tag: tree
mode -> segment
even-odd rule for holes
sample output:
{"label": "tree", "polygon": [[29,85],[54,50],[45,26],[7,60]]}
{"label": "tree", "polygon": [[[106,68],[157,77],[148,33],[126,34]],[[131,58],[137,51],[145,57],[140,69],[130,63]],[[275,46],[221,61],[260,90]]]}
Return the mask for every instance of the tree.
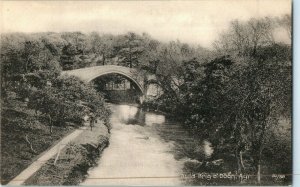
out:
{"label": "tree", "polygon": [[[273,36],[274,29],[278,27],[284,27],[290,35],[291,28],[289,15],[276,20],[272,18],[252,19],[243,23],[236,21],[232,22],[229,30],[221,35],[220,39],[214,44],[219,54],[229,54],[235,57],[236,65],[225,70],[220,71],[222,75],[226,72],[236,72],[227,77],[230,82],[223,85],[218,89],[224,89],[226,95],[220,95],[216,98],[223,101],[214,105],[217,109],[221,107],[224,112],[213,114],[210,118],[217,120],[209,123],[221,125],[215,129],[211,129],[219,134],[216,137],[222,136],[221,140],[216,140],[215,143],[220,150],[236,150],[235,155],[237,162],[237,171],[240,172],[255,172],[257,176],[257,183],[261,183],[262,166],[266,161],[266,150],[273,152],[278,149],[269,138],[278,139],[280,134],[279,121],[282,118],[289,119],[291,114],[291,48],[289,45],[277,43]],[[253,167],[249,170],[245,165],[245,161]],[[276,157],[283,155],[289,156],[284,153],[275,153]],[[281,143],[286,145],[288,141],[282,139]],[[231,135],[225,136],[227,132],[235,132]],[[227,105],[229,113],[223,107]],[[207,98],[204,100],[209,101],[214,99]],[[271,164],[277,163],[274,159]],[[244,159],[244,154],[249,159]]]}
{"label": "tree", "polygon": [[92,52],[97,55],[101,56],[102,60],[102,65],[104,65],[107,63],[107,59],[112,57],[113,56],[114,38],[112,35],[105,35],[99,36],[99,34],[95,32],[93,32],[90,36],[91,38]]}
{"label": "tree", "polygon": [[159,60],[155,61],[157,63],[155,68],[156,70],[156,74],[155,72],[157,84],[162,88],[166,96],[170,98],[173,102],[178,103],[181,99],[181,95],[182,87],[185,83],[187,70],[185,66],[189,64],[195,64],[199,63],[195,57],[195,51],[186,44],[181,43],[179,41],[175,42],[171,42],[165,45],[160,46],[159,53]]}
{"label": "tree", "polygon": [[[1,61],[4,63],[1,63],[1,88],[2,98],[5,102],[12,99],[8,95],[12,93],[16,95],[14,99],[24,99],[29,108],[33,108],[38,116],[37,111],[50,121],[50,132],[52,132],[52,125],[66,125],[66,122],[72,122],[79,125],[82,121],[82,115],[88,110],[92,111],[102,118],[108,117],[107,110],[104,104],[103,97],[96,92],[93,87],[80,81],[75,78],[65,77],[60,77],[61,68],[59,63],[59,59],[65,69],[72,69],[78,67],[82,67],[83,63],[86,59],[79,59],[87,52],[85,48],[85,37],[79,33],[63,34],[63,37],[67,39],[70,43],[66,45],[59,34],[54,36],[52,33],[50,38],[48,32],[41,34],[24,35],[14,34],[5,34],[1,39]],[[80,102],[88,103],[85,105]]]}
{"label": "tree", "polygon": [[88,44],[88,40],[86,35],[80,32],[69,32],[67,33],[62,33],[61,38],[63,38],[69,44],[73,45],[78,54],[83,55],[89,52],[90,50],[90,46]]}
{"label": "tree", "polygon": [[76,58],[76,56],[78,53],[78,52],[76,48],[73,44],[69,43],[68,45],[64,46],[62,50],[62,54],[60,58],[60,63],[64,71],[65,70],[69,70],[76,69],[78,62]]}
{"label": "tree", "polygon": [[[3,47],[2,60],[3,58],[2,85],[3,93],[10,90],[15,92],[23,98],[26,98],[28,94],[26,93],[30,92],[31,87],[35,87],[42,88],[46,85],[48,80],[56,76],[60,73],[60,68],[58,63],[57,58],[49,48],[46,42],[41,41],[33,38],[25,38],[25,40],[19,41],[13,38],[7,42]],[[17,42],[18,47],[13,45]]]}
{"label": "tree", "polygon": [[125,35],[120,37],[118,43],[115,47],[116,52],[119,59],[119,65],[122,65],[127,67],[134,68],[138,67],[140,64],[140,57],[144,51],[144,48],[142,38],[138,35],[134,33],[130,32],[129,33]]}
{"label": "tree", "polygon": [[52,83],[52,85],[40,90],[36,90],[31,93],[28,106],[34,109],[39,111],[46,116],[50,118],[52,122],[50,128],[50,132],[54,123],[57,125],[63,126],[67,125],[66,122],[72,122],[78,125],[82,125],[83,121],[83,116],[90,112],[94,113],[96,117],[104,119],[108,116],[109,112],[105,106],[103,97],[93,89],[91,85],[86,84],[74,77],[57,77]]}
{"label": "tree", "polygon": [[292,39],[292,20],[291,15],[287,14],[279,18],[277,18],[277,22],[279,26],[284,28],[286,31],[290,39]]}
{"label": "tree", "polygon": [[[215,147],[216,153],[225,153],[235,155],[236,163],[236,171],[239,173],[248,172],[250,173],[255,171],[257,175],[257,182],[261,183],[261,167],[264,156],[264,152],[266,148],[270,148],[272,143],[268,139],[278,130],[278,120],[285,114],[290,115],[291,110],[286,110],[286,107],[292,105],[286,101],[290,101],[291,91],[290,67],[286,66],[282,61],[277,62],[269,59],[265,61],[251,61],[247,63],[227,57],[222,57],[212,61],[205,66],[205,78],[197,80],[190,90],[192,92],[187,100],[190,102],[190,110],[187,109],[188,117],[185,123],[204,139],[209,139]],[[282,113],[283,109],[286,112]]]}
{"label": "tree", "polygon": [[237,20],[231,22],[230,29],[226,32],[222,33],[219,39],[214,44],[215,49],[219,52],[223,54],[227,54],[243,56],[248,56],[255,55],[259,46],[265,46],[274,43],[274,19],[267,17],[259,19],[255,19],[253,18],[246,22],[241,22]]}

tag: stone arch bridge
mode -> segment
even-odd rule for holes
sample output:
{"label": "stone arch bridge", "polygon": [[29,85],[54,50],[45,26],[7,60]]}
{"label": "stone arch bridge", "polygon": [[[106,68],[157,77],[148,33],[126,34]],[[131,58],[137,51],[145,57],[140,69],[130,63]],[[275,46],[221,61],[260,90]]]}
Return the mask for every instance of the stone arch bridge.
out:
{"label": "stone arch bridge", "polygon": [[68,75],[77,77],[83,81],[88,82],[90,82],[99,77],[110,74],[117,74],[121,75],[125,77],[133,82],[140,92],[140,103],[143,103],[147,89],[147,85],[145,84],[146,80],[146,76],[147,77],[145,73],[137,70],[137,69],[114,65],[106,65],[102,66],[97,66],[78,69],[65,71],[62,72],[62,75]]}

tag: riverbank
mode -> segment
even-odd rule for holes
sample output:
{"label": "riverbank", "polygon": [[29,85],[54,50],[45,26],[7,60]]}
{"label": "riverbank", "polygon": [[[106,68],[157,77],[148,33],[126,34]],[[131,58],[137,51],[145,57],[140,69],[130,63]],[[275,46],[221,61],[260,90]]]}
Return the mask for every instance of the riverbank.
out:
{"label": "riverbank", "polygon": [[[250,185],[257,184],[257,175],[252,171],[255,171],[249,152],[243,152],[243,170],[241,174],[237,174],[237,156],[225,147],[217,147],[208,141],[201,139],[201,131],[197,134],[192,131],[192,129],[188,128],[184,125],[184,118],[180,118],[180,115],[166,114],[158,110],[160,109],[155,101],[148,101],[141,106],[144,110],[162,114],[169,120],[179,124],[181,130],[173,129],[172,125],[167,128],[160,128],[158,132],[163,139],[168,142],[170,141],[174,143],[173,154],[177,160],[188,158],[184,165],[183,171],[184,175],[185,185],[214,185],[218,184],[229,185]],[[272,134],[272,143],[269,143],[267,148],[262,152],[261,171],[261,185],[272,185],[276,184],[281,185],[290,185],[292,180],[292,176],[288,174],[291,170],[291,163],[292,159],[290,154],[291,150],[291,128],[292,124],[290,119],[282,116]],[[224,174],[232,176],[235,174],[236,176],[228,178],[221,178]],[[206,148],[210,149],[211,154],[205,156]],[[216,178],[208,178],[214,174],[220,175]],[[276,178],[274,174],[281,176]]]}
{"label": "riverbank", "polygon": [[25,182],[26,185],[76,185],[83,181],[86,178],[88,169],[91,167],[95,166],[103,150],[108,146],[109,142],[109,136],[110,136],[108,128],[104,125],[102,121],[98,121],[95,125],[92,130],[86,125],[84,131],[70,143],[68,144],[54,156],[48,161],[33,175],[27,180]]}

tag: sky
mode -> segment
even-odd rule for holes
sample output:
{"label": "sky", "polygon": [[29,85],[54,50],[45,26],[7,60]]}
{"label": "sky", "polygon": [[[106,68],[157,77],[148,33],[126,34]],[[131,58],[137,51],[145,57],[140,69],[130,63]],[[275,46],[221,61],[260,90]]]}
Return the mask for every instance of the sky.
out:
{"label": "sky", "polygon": [[[218,0],[168,1],[164,1],[0,1],[1,13],[1,32],[53,32],[80,31],[86,33],[96,31],[101,33],[122,34],[130,31],[140,33],[146,32],[154,38],[164,41],[177,40],[187,43],[201,45],[205,47],[211,47],[212,42],[217,39],[218,35],[228,27],[230,22],[235,19],[246,21],[252,17],[279,16],[286,14],[291,14],[291,0]],[[284,41],[288,37],[281,30],[278,34]]]}

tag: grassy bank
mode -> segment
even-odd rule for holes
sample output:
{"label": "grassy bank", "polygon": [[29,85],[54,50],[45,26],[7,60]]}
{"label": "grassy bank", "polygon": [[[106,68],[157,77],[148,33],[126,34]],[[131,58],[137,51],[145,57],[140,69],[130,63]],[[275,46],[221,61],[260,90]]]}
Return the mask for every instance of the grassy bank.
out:
{"label": "grassy bank", "polygon": [[109,142],[109,135],[108,128],[101,122],[96,123],[92,130],[88,127],[86,127],[85,131],[76,138],[69,144],[65,148],[60,151],[59,156],[55,156],[51,159],[38,171],[25,182],[26,185],[76,185],[82,182],[86,178],[88,169],[91,167],[95,166],[104,148],[108,146]]}
{"label": "grassy bank", "polygon": [[11,100],[3,105],[2,104],[1,113],[1,184],[6,184],[26,168],[39,157],[40,153],[41,154],[53,145],[57,141],[66,135],[74,130],[74,127],[64,127],[54,126],[52,134],[49,131],[49,126],[47,122],[43,117],[36,115],[34,111],[27,108],[26,103],[21,101],[15,100]]}

